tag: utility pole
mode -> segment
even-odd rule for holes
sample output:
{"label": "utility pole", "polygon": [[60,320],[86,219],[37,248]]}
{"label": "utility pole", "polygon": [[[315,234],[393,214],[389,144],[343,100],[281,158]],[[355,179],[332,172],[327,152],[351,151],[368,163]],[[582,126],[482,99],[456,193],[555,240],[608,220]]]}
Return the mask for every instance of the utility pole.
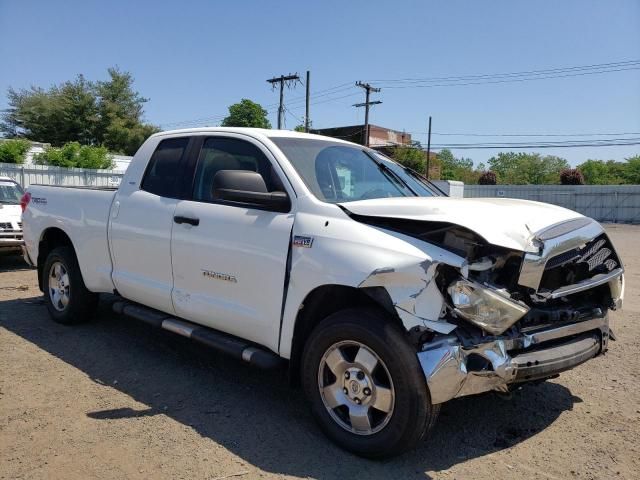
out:
{"label": "utility pole", "polygon": [[433,117],[429,116],[428,130],[427,151],[426,173],[426,178],[429,179],[430,167],[430,152],[431,136],[431,132],[432,118]]}
{"label": "utility pole", "polygon": [[280,95],[278,114],[277,128],[281,129],[284,122],[284,89],[285,83],[289,88],[293,82],[294,83],[300,80],[299,76],[296,74],[294,75],[290,74],[286,76],[282,75],[279,77],[275,77],[267,80],[272,86],[273,89],[277,83],[279,83]]}
{"label": "utility pole", "polygon": [[306,89],[305,122],[304,127],[306,133],[309,133],[311,121],[310,123],[310,71],[306,70]]}
{"label": "utility pole", "polygon": [[365,146],[369,147],[369,134],[370,130],[369,125],[369,109],[370,105],[374,105],[383,103],[380,101],[370,101],[370,93],[372,92],[376,93],[381,91],[381,89],[372,87],[369,83],[356,82],[356,86],[363,88],[365,91],[365,102],[356,104],[352,106],[359,107],[365,106]]}

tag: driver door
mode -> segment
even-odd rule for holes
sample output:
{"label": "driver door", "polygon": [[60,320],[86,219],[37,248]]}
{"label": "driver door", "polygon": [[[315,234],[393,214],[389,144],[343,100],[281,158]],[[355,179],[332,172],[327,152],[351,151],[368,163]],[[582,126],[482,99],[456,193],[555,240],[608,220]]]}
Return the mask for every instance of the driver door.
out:
{"label": "driver door", "polygon": [[253,341],[277,351],[287,257],[294,218],[293,212],[284,213],[242,204],[214,199],[212,188],[214,175],[221,170],[248,170],[260,173],[270,191],[288,190],[289,198],[293,198],[291,189],[281,181],[284,177],[271,154],[258,142],[229,134],[204,138],[197,158],[192,195],[187,199],[178,201],[175,211],[171,245],[174,285],[172,296],[176,314],[191,321]]}

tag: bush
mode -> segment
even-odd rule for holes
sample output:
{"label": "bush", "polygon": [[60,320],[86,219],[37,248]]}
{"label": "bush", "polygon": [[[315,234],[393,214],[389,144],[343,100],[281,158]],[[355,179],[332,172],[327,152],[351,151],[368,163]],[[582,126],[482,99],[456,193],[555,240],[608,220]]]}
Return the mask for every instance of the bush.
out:
{"label": "bush", "polygon": [[481,185],[496,185],[497,183],[497,178],[495,173],[491,171],[484,171],[480,176],[478,180],[478,184]]}
{"label": "bush", "polygon": [[584,185],[585,181],[583,175],[579,169],[563,169],[560,174],[560,183],[563,185]]}
{"label": "bush", "polygon": [[7,163],[20,164],[24,163],[26,155],[31,145],[29,141],[21,139],[12,139],[10,140],[6,140],[0,141],[0,163]]}
{"label": "bush", "polygon": [[114,168],[114,164],[111,156],[105,147],[100,147],[81,145],[77,142],[70,142],[59,148],[53,147],[46,148],[45,152],[38,154],[34,157],[34,161],[39,164],[69,168],[106,169]]}

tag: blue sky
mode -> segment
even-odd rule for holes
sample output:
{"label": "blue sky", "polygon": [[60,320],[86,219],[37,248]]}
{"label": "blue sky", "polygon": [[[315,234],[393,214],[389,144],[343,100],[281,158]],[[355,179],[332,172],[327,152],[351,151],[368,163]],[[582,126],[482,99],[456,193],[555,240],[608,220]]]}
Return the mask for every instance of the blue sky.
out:
{"label": "blue sky", "polygon": [[[138,91],[151,99],[146,106],[146,120],[171,128],[178,122],[207,119],[183,125],[214,124],[226,113],[227,106],[246,96],[266,106],[277,102],[277,93],[264,81],[275,74],[312,71],[312,93],[347,84],[315,99],[311,114],[315,128],[362,123],[363,111],[350,106],[364,98],[352,84],[359,80],[415,78],[504,73],[640,60],[640,0],[586,1],[350,1],[299,2],[232,1],[50,1],[0,0],[0,108],[5,108],[7,87],[48,86],[82,73],[89,79],[105,78],[107,67],[115,65],[134,74]],[[371,111],[371,123],[414,133],[414,139],[426,140],[426,118],[432,114],[434,133],[515,134],[556,134],[640,132],[640,69],[617,72],[522,82],[431,88],[384,88],[376,97],[384,102]],[[640,145],[620,147],[546,149],[539,152],[564,156],[574,165],[588,158],[619,159],[640,153]],[[591,139],[604,137],[474,137],[433,135],[434,144]],[[293,128],[304,114],[303,86],[285,94],[290,101],[286,127]],[[454,150],[454,154],[484,161],[498,150]],[[270,107],[272,122],[275,126],[275,108]]]}

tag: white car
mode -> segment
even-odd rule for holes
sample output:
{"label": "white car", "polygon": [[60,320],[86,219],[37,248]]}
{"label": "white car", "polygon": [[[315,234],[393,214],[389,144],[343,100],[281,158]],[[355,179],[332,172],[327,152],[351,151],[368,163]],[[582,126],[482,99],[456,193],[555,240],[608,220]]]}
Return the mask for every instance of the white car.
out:
{"label": "white car", "polygon": [[23,244],[22,226],[20,200],[24,192],[21,186],[9,177],[0,176],[0,253],[19,253]]}
{"label": "white car", "polygon": [[622,262],[600,224],[575,212],[548,204],[510,199],[448,199],[423,178],[373,150],[332,138],[286,131],[233,128],[199,128],[153,134],[136,153],[117,191],[107,189],[31,186],[25,196],[24,226],[27,260],[38,267],[38,277],[50,315],[61,324],[90,320],[100,292],[118,295],[113,310],[199,342],[263,368],[287,364],[293,379],[300,379],[312,411],[326,435],[343,447],[364,457],[392,456],[413,447],[434,423],[441,404],[454,398],[491,391],[505,392],[525,383],[551,378],[606,351],[610,334],[607,311],[621,306],[624,286]]}

